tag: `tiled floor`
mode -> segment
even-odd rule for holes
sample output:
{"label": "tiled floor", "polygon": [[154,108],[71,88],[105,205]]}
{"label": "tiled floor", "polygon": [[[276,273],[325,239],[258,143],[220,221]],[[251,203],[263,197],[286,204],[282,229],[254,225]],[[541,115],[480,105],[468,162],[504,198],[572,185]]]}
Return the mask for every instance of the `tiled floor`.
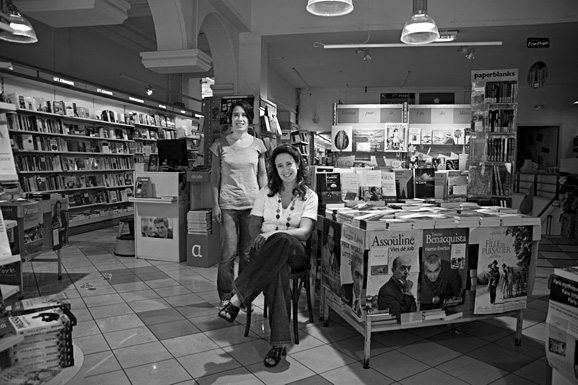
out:
{"label": "tiled floor", "polygon": [[315,324],[306,324],[302,305],[300,332],[301,344],[290,346],[288,356],[274,369],[266,369],[261,361],[268,350],[268,325],[262,316],[262,298],[257,300],[250,337],[243,337],[245,316],[242,312],[233,325],[217,318],[216,268],[190,268],[184,263],[178,264],[113,256],[116,227],[71,237],[69,246],[62,251],[65,276],[58,282],[55,263],[35,262],[25,264],[25,297],[29,297],[65,291],[70,298],[78,323],[73,332],[73,340],[84,352],[85,384],[113,385],[136,384],[349,384],[543,384],[548,382],[544,345],[544,323],[547,311],[547,278],[555,265],[578,264],[578,245],[562,238],[542,239],[535,286],[524,315],[522,347],[514,346],[515,319],[510,316],[444,327],[431,327],[373,334],[370,369],[362,369],[363,337],[333,315],[329,327],[324,327],[315,313]]}

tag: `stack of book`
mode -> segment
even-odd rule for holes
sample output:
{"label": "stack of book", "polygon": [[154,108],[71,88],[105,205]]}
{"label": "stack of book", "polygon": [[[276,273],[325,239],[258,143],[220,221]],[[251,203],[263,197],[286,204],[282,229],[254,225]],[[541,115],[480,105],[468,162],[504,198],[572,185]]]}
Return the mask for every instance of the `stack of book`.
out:
{"label": "stack of book", "polygon": [[463,210],[462,212],[454,214],[453,216],[455,220],[456,227],[462,228],[466,228],[479,227],[480,225],[480,215],[478,212],[471,210]]}
{"label": "stack of book", "polygon": [[187,213],[187,228],[188,234],[198,234],[205,235],[212,234],[212,209],[202,209],[200,210],[192,210]]}
{"label": "stack of book", "polygon": [[499,214],[502,227],[503,226],[520,226],[539,225],[541,222],[540,218],[526,215],[518,214]]}
{"label": "stack of book", "polygon": [[409,220],[399,219],[385,219],[384,221],[386,224],[386,229],[388,230],[395,231],[399,231],[412,230],[413,228],[413,222]]}
{"label": "stack of book", "polygon": [[447,228],[453,228],[457,227],[456,224],[455,218],[453,216],[444,214],[438,214],[435,218],[435,223],[434,228],[438,229]]}
{"label": "stack of book", "polygon": [[24,340],[11,348],[9,354],[11,366],[20,365],[26,367],[40,367],[48,369],[59,369],[74,365],[72,338],[72,321],[61,308],[51,308],[32,313],[18,315],[9,317],[10,324],[15,334],[23,336]]}
{"label": "stack of book", "polygon": [[476,210],[480,216],[480,227],[496,227],[501,225],[501,221],[500,218],[497,213],[484,212],[482,211],[483,209],[479,210]]}

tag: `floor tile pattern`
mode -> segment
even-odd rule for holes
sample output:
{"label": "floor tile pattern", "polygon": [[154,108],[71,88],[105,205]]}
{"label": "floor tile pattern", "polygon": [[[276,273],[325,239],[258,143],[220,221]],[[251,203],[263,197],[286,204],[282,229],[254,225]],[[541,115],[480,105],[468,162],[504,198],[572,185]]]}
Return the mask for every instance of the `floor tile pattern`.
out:
{"label": "floor tile pattern", "polygon": [[[216,268],[194,268],[186,264],[120,257],[113,255],[116,229],[112,228],[73,236],[69,245],[61,251],[64,277],[58,281],[55,263],[35,261],[24,264],[25,298],[65,291],[68,295],[79,324],[73,330],[73,340],[84,352],[85,384],[113,385],[188,384],[398,384],[543,384],[548,382],[548,367],[544,351],[544,326],[548,305],[547,279],[555,267],[578,264],[578,244],[562,237],[544,237],[541,242],[534,290],[529,299],[525,315],[522,347],[514,346],[515,321],[511,316],[454,325],[378,333],[373,336],[370,369],[362,369],[363,337],[336,315],[332,315],[329,327],[324,327],[315,308],[315,323],[306,324],[305,301],[300,302],[300,344],[289,346],[287,358],[274,368],[265,368],[261,360],[269,349],[267,319],[263,319],[262,298],[257,298],[249,337],[243,337],[245,317],[242,312],[235,324],[230,324],[217,317]],[[55,253],[44,253],[43,258],[56,258]]]}

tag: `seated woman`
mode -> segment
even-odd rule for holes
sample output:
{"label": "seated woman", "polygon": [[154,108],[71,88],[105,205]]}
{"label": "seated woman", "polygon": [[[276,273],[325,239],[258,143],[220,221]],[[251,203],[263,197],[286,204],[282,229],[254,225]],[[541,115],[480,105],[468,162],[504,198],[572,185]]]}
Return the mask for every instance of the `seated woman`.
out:
{"label": "seated woman", "polygon": [[286,351],[286,347],[291,341],[290,321],[291,297],[289,286],[289,277],[292,270],[297,271],[306,267],[309,263],[310,256],[306,254],[304,245],[313,229],[317,215],[318,201],[317,194],[306,186],[306,172],[304,162],[299,152],[289,145],[282,145],[274,149],[269,161],[268,186],[260,190],[251,213],[250,232],[254,240],[249,264],[233,283],[233,295],[229,303],[217,315],[232,323],[235,319],[240,308],[248,306],[263,291],[270,313],[269,319],[271,332],[270,341],[272,348],[265,357],[264,364],[268,367],[276,366]]}

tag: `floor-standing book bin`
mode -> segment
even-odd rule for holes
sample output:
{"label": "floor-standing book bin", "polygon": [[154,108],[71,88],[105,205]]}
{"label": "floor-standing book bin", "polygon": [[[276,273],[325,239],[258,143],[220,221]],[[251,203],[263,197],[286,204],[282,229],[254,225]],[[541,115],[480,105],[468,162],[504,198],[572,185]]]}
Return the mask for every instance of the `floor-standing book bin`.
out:
{"label": "floor-standing book bin", "polygon": [[135,205],[134,215],[135,219],[135,253],[137,258],[179,262],[184,261],[186,257],[186,217],[189,206],[189,190],[185,173],[177,172],[136,172],[136,179],[143,177],[150,179],[152,196],[129,198]]}
{"label": "floor-standing book bin", "polygon": [[[210,267],[216,264],[220,261],[221,250],[220,245],[220,224],[211,218],[211,230],[209,234],[187,234],[187,265],[197,267]],[[206,171],[191,171],[186,174],[190,189],[190,210],[198,210],[212,207],[212,195],[210,177],[210,172]]]}

